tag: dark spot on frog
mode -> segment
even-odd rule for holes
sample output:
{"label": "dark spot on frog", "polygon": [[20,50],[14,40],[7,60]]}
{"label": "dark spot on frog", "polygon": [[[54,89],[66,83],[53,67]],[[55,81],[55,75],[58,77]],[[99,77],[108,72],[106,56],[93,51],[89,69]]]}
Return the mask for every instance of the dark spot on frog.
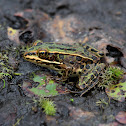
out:
{"label": "dark spot on frog", "polygon": [[39,42],[35,45],[38,46],[39,46],[43,44],[42,42]]}
{"label": "dark spot on frog", "polygon": [[41,60],[36,60],[36,62],[41,62]]}
{"label": "dark spot on frog", "polygon": [[48,55],[52,56],[53,55],[55,54],[53,53],[48,53]]}
{"label": "dark spot on frog", "polygon": [[32,58],[34,59],[30,58],[30,60],[34,60],[33,61],[37,59]]}
{"label": "dark spot on frog", "polygon": [[122,88],[124,86],[120,85],[119,84],[119,88]]}
{"label": "dark spot on frog", "polygon": [[104,56],[104,53],[99,53],[100,56]]}
{"label": "dark spot on frog", "polygon": [[74,62],[72,61],[70,61],[70,64],[74,64]]}
{"label": "dark spot on frog", "polygon": [[76,49],[69,48],[67,49],[64,50],[75,51],[76,51]]}
{"label": "dark spot on frog", "polygon": [[72,73],[75,74],[76,74],[76,72]]}
{"label": "dark spot on frog", "polygon": [[[91,82],[90,86],[89,84],[90,88],[94,87],[94,83],[93,85],[94,82]],[[94,79],[94,81],[95,81],[95,80]]]}
{"label": "dark spot on frog", "polygon": [[32,47],[28,50],[34,50],[34,47]]}
{"label": "dark spot on frog", "polygon": [[93,73],[97,78],[99,74],[98,75],[97,71],[94,71]]}
{"label": "dark spot on frog", "polygon": [[80,69],[83,69],[84,67],[84,65],[80,65]]}
{"label": "dark spot on frog", "polygon": [[68,74],[70,74],[70,70],[69,69]]}
{"label": "dark spot on frog", "polygon": [[90,79],[92,80],[94,77],[92,74]]}
{"label": "dark spot on frog", "polygon": [[72,45],[66,44],[61,44],[64,46],[69,47],[74,47]]}
{"label": "dark spot on frog", "polygon": [[84,55],[89,56],[89,52],[88,51],[85,47],[84,49]]}
{"label": "dark spot on frog", "polygon": [[83,76],[87,76],[88,75],[88,71],[87,73],[83,73],[82,77]]}
{"label": "dark spot on frog", "polygon": [[94,52],[98,52],[98,51],[92,48],[91,51]]}
{"label": "dark spot on frog", "polygon": [[85,46],[87,44],[83,43],[82,46]]}
{"label": "dark spot on frog", "polygon": [[126,92],[124,90],[120,90],[121,95],[125,95]]}
{"label": "dark spot on frog", "polygon": [[93,60],[97,60],[97,57],[93,56],[91,57]]}
{"label": "dark spot on frog", "polygon": [[55,64],[55,68],[62,69],[60,66],[56,65]]}
{"label": "dark spot on frog", "polygon": [[84,62],[87,64],[93,64],[93,61],[89,59],[88,59]]}
{"label": "dark spot on frog", "polygon": [[86,68],[86,69],[90,69],[90,67],[87,63]]}
{"label": "dark spot on frog", "polygon": [[79,61],[81,61],[82,57],[78,56],[76,56],[76,60]]}
{"label": "dark spot on frog", "polygon": [[28,60],[31,58],[24,58]]}
{"label": "dark spot on frog", "polygon": [[113,87],[115,88],[119,87],[117,86]]}
{"label": "dark spot on frog", "polygon": [[101,67],[98,66],[96,67],[97,71],[101,71]]}
{"label": "dark spot on frog", "polygon": [[89,84],[90,88],[95,86],[97,84],[98,80],[99,79],[95,78],[92,80],[92,82],[90,86]]}
{"label": "dark spot on frog", "polygon": [[89,46],[86,46],[86,49],[89,49]]}
{"label": "dark spot on frog", "polygon": [[64,59],[64,55],[63,54],[59,54],[59,58],[62,59]]}
{"label": "dark spot on frog", "polygon": [[83,83],[83,90],[86,86],[85,83],[84,85]]}
{"label": "dark spot on frog", "polygon": [[30,55],[36,55],[36,53],[34,52],[30,52],[26,54],[25,55],[25,56]]}

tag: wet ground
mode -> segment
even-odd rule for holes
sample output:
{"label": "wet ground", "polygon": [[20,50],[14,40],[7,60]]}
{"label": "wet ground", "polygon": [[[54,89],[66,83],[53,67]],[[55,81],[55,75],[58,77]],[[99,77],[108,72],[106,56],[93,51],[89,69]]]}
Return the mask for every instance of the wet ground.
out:
{"label": "wet ground", "polygon": [[[108,48],[109,56],[114,58],[118,61],[117,64],[123,68],[126,67],[126,56],[125,52],[126,44],[126,22],[126,1],[124,0],[68,0],[70,1],[64,0],[10,0],[1,0],[0,5],[0,42],[1,58],[5,64],[11,66],[11,70],[9,71],[13,78],[5,77],[5,86],[3,89],[3,80],[0,81],[0,126],[10,126],[15,124],[17,126],[85,126],[120,126],[124,125],[115,120],[115,116],[121,111],[126,111],[126,102],[121,102],[110,99],[107,96],[104,89],[97,88],[97,86],[85,94],[82,98],[75,94],[68,94],[56,96],[51,98],[56,105],[57,110],[55,116],[46,116],[39,106],[38,108],[33,102],[33,98],[27,96],[22,88],[23,81],[25,80],[30,73],[40,70],[44,72],[48,72],[48,71],[40,67],[28,62],[23,59],[22,54],[23,56],[22,47],[23,48],[32,43],[37,39],[40,39],[44,41],[56,41],[64,43],[74,43],[78,41],[84,41],[101,50],[106,53],[106,48]],[[17,32],[16,36],[12,37],[7,34],[9,26],[10,27],[20,31]],[[104,100],[106,102],[99,105],[96,103],[100,100]],[[23,73],[19,76],[13,74],[15,73]],[[33,111],[33,107],[36,107],[36,111]]]}

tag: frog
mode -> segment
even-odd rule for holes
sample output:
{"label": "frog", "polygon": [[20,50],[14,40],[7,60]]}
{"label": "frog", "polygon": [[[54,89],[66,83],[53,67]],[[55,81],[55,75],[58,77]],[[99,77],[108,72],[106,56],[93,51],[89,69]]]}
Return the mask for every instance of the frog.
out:
{"label": "frog", "polygon": [[38,41],[35,41],[32,47],[28,48],[26,52],[24,54],[24,59],[31,62],[41,66],[47,68],[51,69],[57,72],[58,72],[59,75],[61,75],[60,79],[63,83],[64,82],[70,78],[78,78],[75,84],[78,89],[82,92],[81,95],[81,96],[91,89],[92,88],[97,84],[100,76],[106,65],[102,60],[104,57],[104,53],[84,43],[81,43],[79,42],[71,44],[67,43],[47,42],[43,42],[40,40],[36,40]]}

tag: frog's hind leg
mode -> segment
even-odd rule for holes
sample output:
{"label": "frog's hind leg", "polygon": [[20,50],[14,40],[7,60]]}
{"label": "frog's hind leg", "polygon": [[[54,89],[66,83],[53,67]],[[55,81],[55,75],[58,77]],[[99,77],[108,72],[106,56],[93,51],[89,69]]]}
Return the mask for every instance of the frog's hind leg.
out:
{"label": "frog's hind leg", "polygon": [[79,82],[78,86],[82,91],[82,92],[81,96],[91,89],[92,88],[98,83],[100,75],[105,66],[106,65],[102,63],[98,65],[91,69],[90,71],[86,72],[86,74],[82,74],[79,80]]}
{"label": "frog's hind leg", "polygon": [[99,77],[97,79],[96,77],[91,80],[93,81],[89,80],[91,81],[86,84],[89,85],[84,87],[86,88],[83,89],[81,94],[80,97],[82,96],[92,88],[98,83]]}

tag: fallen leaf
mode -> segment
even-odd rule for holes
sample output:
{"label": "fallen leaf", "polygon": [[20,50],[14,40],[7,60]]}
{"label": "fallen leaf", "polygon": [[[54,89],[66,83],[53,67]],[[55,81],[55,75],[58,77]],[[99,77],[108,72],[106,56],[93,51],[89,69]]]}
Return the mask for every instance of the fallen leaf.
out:
{"label": "fallen leaf", "polygon": [[114,99],[115,100],[122,102],[124,102],[126,97],[126,82],[122,83],[120,83],[116,85],[112,85],[110,88],[106,88],[106,92],[109,97]]}
{"label": "fallen leaf", "polygon": [[[56,95],[69,93],[65,87],[66,86],[63,86],[57,83],[49,77],[49,74],[48,76],[40,73],[39,74],[35,74],[33,80],[30,80],[30,79],[26,81],[24,81],[22,87],[24,91],[25,94],[30,97],[36,96],[39,97],[44,96],[42,97],[47,97],[56,96]],[[39,83],[36,83],[37,82]]]}
{"label": "fallen leaf", "polygon": [[119,123],[115,122],[111,122],[113,123],[103,124],[99,124],[99,126],[120,126]]}
{"label": "fallen leaf", "polygon": [[123,124],[126,124],[126,112],[122,111],[117,114],[116,119],[117,121]]}
{"label": "fallen leaf", "polygon": [[70,109],[70,111],[69,115],[76,120],[80,120],[78,119],[83,118],[89,119],[95,116],[93,112],[84,111],[81,109],[80,109],[73,107],[68,108]]}
{"label": "fallen leaf", "polygon": [[19,30],[11,28],[12,27],[8,27],[7,29],[8,33],[7,31],[8,37],[9,39],[17,43],[18,44],[20,44],[19,37]]}

